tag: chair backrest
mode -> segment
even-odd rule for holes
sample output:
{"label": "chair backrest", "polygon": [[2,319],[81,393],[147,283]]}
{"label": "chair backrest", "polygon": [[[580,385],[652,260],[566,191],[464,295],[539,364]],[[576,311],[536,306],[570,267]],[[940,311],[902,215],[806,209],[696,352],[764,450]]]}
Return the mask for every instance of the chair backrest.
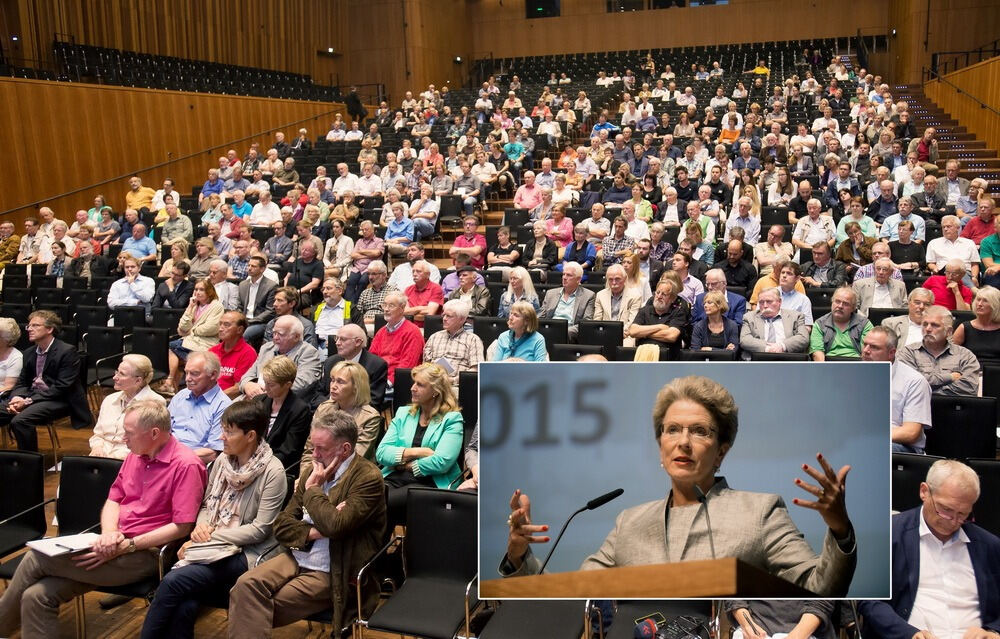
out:
{"label": "chair backrest", "polygon": [[896,511],[904,511],[920,505],[919,488],[921,482],[923,482],[931,465],[942,457],[920,454],[893,452],[892,457],[892,466],[891,481],[892,485],[891,508]]}
{"label": "chair backrest", "polygon": [[136,327],[144,327],[146,324],[145,308],[141,306],[119,306],[113,309],[114,325],[123,328],[127,334],[133,333]]}
{"label": "chair backrest", "polygon": [[547,351],[551,354],[556,344],[565,344],[569,342],[568,333],[569,320],[559,319],[539,319],[539,323],[538,332],[545,338]]}
{"label": "chair backrest", "polygon": [[[0,492],[0,520],[10,517],[44,501],[44,477],[45,467],[43,455],[36,452],[13,450],[0,450],[0,486],[5,487]],[[46,532],[46,520],[44,508],[37,508],[13,520],[20,526],[36,533],[36,537],[41,537]]]}
{"label": "chair backrest", "polygon": [[975,522],[995,535],[1000,535],[1000,509],[996,508],[997,498],[1000,493],[1000,460],[990,458],[986,459],[968,459],[968,465],[976,471],[980,478],[980,492],[979,507],[973,509]]}
{"label": "chair backrest", "polygon": [[93,326],[88,329],[84,341],[91,362],[95,363],[100,359],[123,352],[124,348],[124,329],[120,327]]}
{"label": "chair backrest", "polygon": [[383,313],[377,313],[374,317],[374,333],[377,333],[380,329],[386,325],[386,321]]}
{"label": "chair backrest", "polygon": [[809,356],[805,353],[783,353],[755,352],[743,351],[749,353],[750,361],[763,361],[767,362],[782,361],[809,361]]}
{"label": "chair backrest", "polygon": [[63,290],[55,288],[43,288],[39,287],[34,292],[34,296],[36,304],[64,304],[67,300],[67,296]]}
{"label": "chair backrest", "polygon": [[736,360],[736,350],[714,350],[708,351],[684,349],[680,351],[679,358],[680,361],[695,361],[718,362],[727,362]]}
{"label": "chair backrest", "polygon": [[477,530],[478,500],[476,495],[455,491],[424,488],[410,488],[407,497],[407,531],[404,551],[408,577],[434,577],[462,583],[468,582],[476,575],[478,538]]}
{"label": "chair backrest", "polygon": [[8,303],[4,302],[2,311],[4,316],[14,319],[19,324],[26,324],[28,321],[28,317],[32,311],[32,305],[29,303]]}
{"label": "chair backrest", "polygon": [[411,404],[411,387],[413,382],[410,368],[396,368],[393,386],[393,414],[401,407]]}
{"label": "chair backrest", "polygon": [[83,305],[92,306],[97,306],[102,292],[85,288],[85,286],[67,286],[64,279],[64,290],[67,296],[68,301],[75,314],[79,306]]}
{"label": "chair backrest", "polygon": [[902,308],[870,308],[868,311],[868,318],[873,326],[880,326],[882,321],[887,318],[904,315],[908,315],[908,308],[904,307]]}
{"label": "chair backrest", "polygon": [[992,397],[960,397],[932,395],[931,402],[933,428],[926,431],[927,440],[925,450],[929,454],[958,459],[995,457],[997,444],[996,433],[997,418],[996,411],[997,399]]}
{"label": "chair backrest", "polygon": [[616,321],[582,321],[578,326],[578,344],[599,345],[603,347],[605,357],[612,361],[615,356],[615,348],[622,345],[624,334],[624,326],[622,322]]}
{"label": "chair backrest", "polygon": [[552,361],[576,361],[584,355],[604,355],[604,349],[601,345],[578,344],[554,344],[550,356]]}
{"label": "chair backrest", "polygon": [[107,498],[111,486],[118,474],[123,462],[117,459],[83,456],[64,456],[62,462],[58,498],[56,508],[60,534],[77,534],[99,523],[102,508]]}
{"label": "chair backrest", "polygon": [[141,327],[134,330],[131,340],[131,352],[145,355],[150,359],[155,372],[165,374],[169,372],[168,344],[169,338],[169,330],[161,328],[149,328]]}
{"label": "chair backrest", "polygon": [[830,306],[832,303],[832,298],[836,289],[832,287],[811,287],[806,289],[806,294],[813,306],[819,305],[826,306]]}
{"label": "chair backrest", "polygon": [[87,333],[91,327],[106,327],[110,316],[110,311],[107,306],[101,305],[97,305],[77,304],[75,313],[76,323],[82,333]]}
{"label": "chair backrest", "polygon": [[478,316],[473,318],[473,332],[482,340],[485,350],[505,331],[508,330],[506,319],[495,317],[490,317]]}
{"label": "chair backrest", "polygon": [[175,334],[181,317],[186,309],[160,308],[154,308],[152,311],[152,318],[151,327],[158,328],[167,329],[170,335]]}
{"label": "chair backrest", "polygon": [[443,330],[443,319],[442,315],[427,315],[424,319],[423,335],[425,340],[435,333],[439,331]]}
{"label": "chair backrest", "polygon": [[26,287],[20,287],[9,283],[8,278],[5,278],[2,293],[2,297],[4,304],[31,304],[31,291]]}
{"label": "chair backrest", "polygon": [[31,285],[32,289],[46,288],[53,289],[57,287],[58,279],[55,275],[46,275],[36,275],[32,277]]}

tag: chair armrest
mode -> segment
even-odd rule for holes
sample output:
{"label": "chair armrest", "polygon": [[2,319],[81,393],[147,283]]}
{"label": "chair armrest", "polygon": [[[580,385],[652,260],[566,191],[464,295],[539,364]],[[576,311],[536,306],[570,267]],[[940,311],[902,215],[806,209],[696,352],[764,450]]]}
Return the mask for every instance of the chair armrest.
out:
{"label": "chair armrest", "polygon": [[2,521],[0,521],[0,526],[7,524],[13,520],[34,510],[38,508],[43,507],[48,504],[56,501],[56,498],[50,498],[38,504],[36,504],[14,515],[13,515]]}
{"label": "chair armrest", "polygon": [[357,576],[356,585],[358,613],[358,622],[364,625],[367,625],[367,620],[363,618],[362,603],[363,600],[361,591],[364,574],[372,565],[379,556],[387,552],[394,544],[403,540],[403,536],[399,535],[392,535],[386,545],[374,554],[364,566],[359,571]]}
{"label": "chair armrest", "polygon": [[275,543],[262,551],[257,558],[254,563],[254,569],[263,562],[265,557],[269,555],[273,551],[281,545],[279,543]]}
{"label": "chair armrest", "polygon": [[185,539],[176,539],[165,544],[159,548],[158,559],[159,579],[162,580],[164,576],[178,560],[177,556],[178,552]]}
{"label": "chair armrest", "polygon": [[[108,380],[113,378],[114,372],[110,376],[102,377],[100,374],[102,363],[106,363],[110,361],[116,361],[120,364],[121,360],[126,354],[125,352],[121,352],[99,359],[94,362],[94,367],[95,377],[97,385],[101,385],[103,381]],[[117,363],[114,367],[117,368]]]}
{"label": "chair armrest", "polygon": [[[478,573],[467,584],[465,594],[465,636],[470,637],[471,612],[478,608],[480,602],[478,598],[477,590],[473,589],[478,580]],[[470,599],[474,597],[475,601],[470,604]]]}

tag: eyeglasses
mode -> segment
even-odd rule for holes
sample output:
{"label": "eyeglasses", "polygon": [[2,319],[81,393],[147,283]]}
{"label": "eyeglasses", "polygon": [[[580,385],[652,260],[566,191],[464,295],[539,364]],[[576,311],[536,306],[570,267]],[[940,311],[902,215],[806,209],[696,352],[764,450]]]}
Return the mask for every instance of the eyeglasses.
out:
{"label": "eyeglasses", "polygon": [[679,439],[684,431],[686,430],[692,440],[703,442],[707,442],[712,440],[717,431],[710,427],[698,425],[692,426],[669,425],[664,429],[663,434],[667,439],[672,440]]}
{"label": "eyeglasses", "polygon": [[947,508],[939,508],[936,503],[933,497],[933,493],[930,489],[928,493],[931,500],[933,508],[938,516],[948,521],[954,521],[960,524],[965,522],[971,515],[971,511],[964,513]]}

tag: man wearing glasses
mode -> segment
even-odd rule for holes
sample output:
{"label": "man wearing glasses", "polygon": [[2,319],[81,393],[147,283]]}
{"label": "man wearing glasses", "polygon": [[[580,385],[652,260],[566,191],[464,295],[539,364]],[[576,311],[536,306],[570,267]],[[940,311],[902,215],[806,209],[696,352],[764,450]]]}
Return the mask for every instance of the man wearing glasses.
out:
{"label": "man wearing glasses", "polygon": [[971,468],[955,460],[940,460],[933,464],[919,490],[923,506],[895,515],[892,522],[893,590],[890,601],[867,600],[858,602],[867,627],[864,635],[874,637],[927,639],[953,637],[968,639],[996,639],[1000,632],[1000,539],[968,521],[980,493],[979,478]]}

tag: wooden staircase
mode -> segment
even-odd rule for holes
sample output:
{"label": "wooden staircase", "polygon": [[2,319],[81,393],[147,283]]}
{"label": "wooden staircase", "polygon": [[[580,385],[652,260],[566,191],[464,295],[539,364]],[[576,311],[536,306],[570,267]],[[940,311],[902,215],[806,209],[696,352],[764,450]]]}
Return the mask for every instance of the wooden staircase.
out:
{"label": "wooden staircase", "polygon": [[989,192],[995,196],[1000,194],[1000,155],[996,149],[987,148],[985,141],[979,140],[955,119],[924,95],[922,85],[897,85],[892,88],[894,98],[908,103],[913,122],[920,133],[928,126],[935,127],[938,139],[940,159],[939,166],[943,175],[945,160],[958,159],[962,163],[960,175],[970,180],[979,176],[987,181]]}

